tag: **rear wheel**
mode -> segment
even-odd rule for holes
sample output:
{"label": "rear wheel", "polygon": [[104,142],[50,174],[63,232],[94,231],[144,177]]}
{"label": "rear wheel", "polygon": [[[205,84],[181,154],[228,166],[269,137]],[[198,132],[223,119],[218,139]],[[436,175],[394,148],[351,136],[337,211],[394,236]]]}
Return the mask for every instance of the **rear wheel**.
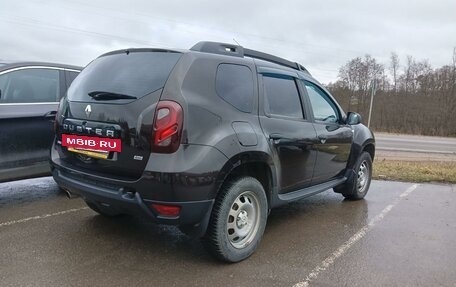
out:
{"label": "rear wheel", "polygon": [[334,191],[342,194],[346,198],[352,200],[358,200],[364,198],[367,193],[370,186],[372,175],[372,160],[370,154],[366,152],[362,152],[357,161],[354,168],[355,174],[352,179],[341,185],[334,188]]}
{"label": "rear wheel", "polygon": [[221,191],[215,202],[209,223],[208,229],[203,241],[208,250],[217,258],[229,262],[237,262],[245,259],[251,255],[255,250],[260,242],[263,235],[267,219],[268,208],[266,195],[260,182],[254,178],[250,177],[242,177],[227,184]]}

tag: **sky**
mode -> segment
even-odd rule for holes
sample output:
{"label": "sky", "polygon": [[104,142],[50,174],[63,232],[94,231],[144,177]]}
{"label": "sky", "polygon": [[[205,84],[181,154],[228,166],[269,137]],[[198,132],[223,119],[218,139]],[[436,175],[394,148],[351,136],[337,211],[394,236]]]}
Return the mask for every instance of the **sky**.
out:
{"label": "sky", "polygon": [[272,1],[237,1],[169,0],[165,1],[143,0],[130,1],[98,0],[0,0],[0,60],[27,60],[63,63],[84,66],[99,55],[112,50],[135,47],[189,48],[199,41],[206,40],[240,44],[245,47],[273,54],[303,64],[320,82],[327,83],[337,80],[339,68],[351,59],[366,54],[370,54],[387,66],[391,52],[396,52],[404,64],[407,55],[411,55],[419,60],[427,59],[434,68],[451,63],[453,49],[456,45],[456,0],[417,0],[413,1],[397,0],[372,1],[368,0]]}

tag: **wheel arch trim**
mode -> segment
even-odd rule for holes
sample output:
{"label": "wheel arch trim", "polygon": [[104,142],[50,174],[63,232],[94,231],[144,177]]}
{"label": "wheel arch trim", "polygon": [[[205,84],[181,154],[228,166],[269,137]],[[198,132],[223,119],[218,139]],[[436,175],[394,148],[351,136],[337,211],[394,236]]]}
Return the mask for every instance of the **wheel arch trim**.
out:
{"label": "wheel arch trim", "polygon": [[[227,161],[219,172],[217,176],[216,183],[214,190],[214,198],[216,197],[222,186],[231,175],[242,166],[245,166],[251,164],[259,164],[267,167],[268,177],[269,182],[268,184],[269,190],[265,189],[266,195],[268,199],[268,205],[271,206],[271,200],[273,196],[277,189],[277,175],[276,168],[270,155],[264,152],[258,151],[250,151],[246,152],[242,152],[233,156]],[[257,178],[261,183],[265,187],[265,183],[261,182],[261,180]]]}

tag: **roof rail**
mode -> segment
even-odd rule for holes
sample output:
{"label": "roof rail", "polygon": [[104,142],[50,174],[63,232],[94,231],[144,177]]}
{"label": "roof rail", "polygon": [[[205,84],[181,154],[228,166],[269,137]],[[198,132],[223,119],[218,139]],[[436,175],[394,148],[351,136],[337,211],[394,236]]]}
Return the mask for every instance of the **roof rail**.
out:
{"label": "roof rail", "polygon": [[209,53],[225,55],[239,57],[249,57],[257,59],[263,60],[284,66],[298,70],[303,71],[309,74],[308,70],[298,63],[294,62],[269,54],[258,51],[245,48],[239,45],[225,43],[205,41],[201,41],[194,45],[190,50],[195,51]]}

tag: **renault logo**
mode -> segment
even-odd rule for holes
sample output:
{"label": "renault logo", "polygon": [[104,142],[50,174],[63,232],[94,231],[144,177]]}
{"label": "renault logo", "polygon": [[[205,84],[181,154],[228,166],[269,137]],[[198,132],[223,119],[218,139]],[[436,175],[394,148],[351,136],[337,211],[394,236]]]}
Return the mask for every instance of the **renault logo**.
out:
{"label": "renault logo", "polygon": [[89,118],[92,111],[91,109],[91,105],[90,104],[86,106],[85,111],[87,118]]}

